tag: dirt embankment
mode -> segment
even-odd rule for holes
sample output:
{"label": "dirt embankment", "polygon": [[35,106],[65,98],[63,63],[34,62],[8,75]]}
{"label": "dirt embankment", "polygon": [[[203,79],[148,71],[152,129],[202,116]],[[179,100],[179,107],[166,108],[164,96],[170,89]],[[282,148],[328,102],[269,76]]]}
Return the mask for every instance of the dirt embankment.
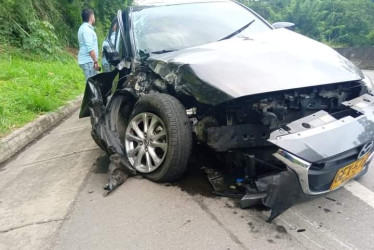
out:
{"label": "dirt embankment", "polygon": [[356,48],[354,47],[351,47],[347,48],[337,48],[336,51],[337,51],[342,55],[350,60],[362,69],[374,69],[374,47],[360,47]]}

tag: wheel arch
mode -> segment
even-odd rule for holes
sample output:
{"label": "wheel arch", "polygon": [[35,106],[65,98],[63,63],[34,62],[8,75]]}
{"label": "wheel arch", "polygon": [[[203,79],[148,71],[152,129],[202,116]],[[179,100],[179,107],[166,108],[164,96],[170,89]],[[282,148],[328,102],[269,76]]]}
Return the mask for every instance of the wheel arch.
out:
{"label": "wheel arch", "polygon": [[121,148],[121,154],[126,155],[126,151],[123,147],[121,142],[122,142],[124,138],[122,138],[127,126],[127,121],[131,114],[134,106],[138,99],[136,95],[130,91],[126,90],[120,90],[115,93],[110,99],[106,108],[106,113],[105,117],[107,130],[111,132],[112,135],[119,139],[119,141],[115,140],[121,145],[116,145],[117,149]]}

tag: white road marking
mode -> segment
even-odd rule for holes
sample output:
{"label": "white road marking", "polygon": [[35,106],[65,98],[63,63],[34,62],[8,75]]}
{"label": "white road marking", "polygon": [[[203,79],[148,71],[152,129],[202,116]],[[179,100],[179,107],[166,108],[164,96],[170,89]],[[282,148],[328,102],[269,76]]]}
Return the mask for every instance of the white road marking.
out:
{"label": "white road marking", "polygon": [[344,185],[344,188],[352,193],[352,194],[360,199],[369,205],[374,208],[374,192],[373,192],[367,188],[356,181],[354,180],[353,180],[348,183]]}

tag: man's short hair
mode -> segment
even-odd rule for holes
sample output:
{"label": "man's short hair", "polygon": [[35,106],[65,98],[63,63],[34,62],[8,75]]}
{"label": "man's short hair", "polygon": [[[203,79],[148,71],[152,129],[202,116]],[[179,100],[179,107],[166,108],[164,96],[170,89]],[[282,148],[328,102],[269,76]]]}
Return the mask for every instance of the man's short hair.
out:
{"label": "man's short hair", "polygon": [[94,13],[92,9],[85,9],[82,11],[81,18],[82,16],[82,21],[85,22],[89,22],[90,16]]}

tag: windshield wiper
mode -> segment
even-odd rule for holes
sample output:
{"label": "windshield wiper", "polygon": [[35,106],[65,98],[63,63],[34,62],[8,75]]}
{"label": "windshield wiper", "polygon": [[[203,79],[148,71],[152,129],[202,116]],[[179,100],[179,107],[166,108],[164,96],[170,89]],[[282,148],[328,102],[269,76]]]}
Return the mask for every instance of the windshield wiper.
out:
{"label": "windshield wiper", "polygon": [[150,53],[152,54],[162,54],[177,51],[175,50],[159,50],[161,51],[156,51]]}
{"label": "windshield wiper", "polygon": [[254,20],[256,19],[253,20],[238,30],[231,34],[219,40],[220,41],[232,38],[233,37],[240,33],[247,28],[256,21]]}

